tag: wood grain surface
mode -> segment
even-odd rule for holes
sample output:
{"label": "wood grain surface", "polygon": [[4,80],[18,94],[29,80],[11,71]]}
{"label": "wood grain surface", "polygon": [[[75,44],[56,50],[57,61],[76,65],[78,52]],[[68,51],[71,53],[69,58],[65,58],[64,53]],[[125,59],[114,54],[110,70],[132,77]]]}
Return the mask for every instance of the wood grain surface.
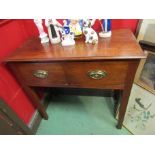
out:
{"label": "wood grain surface", "polygon": [[[128,67],[128,62],[126,61],[120,60],[122,61],[96,61],[90,62],[92,61],[86,62],[82,61],[78,62],[71,62],[73,61],[67,62],[39,62],[33,63],[31,62],[13,63],[12,64],[17,71],[21,76],[23,80],[27,85],[32,86],[53,87],[74,87],[87,88],[116,89],[123,89],[124,85],[124,82],[126,74]],[[93,71],[95,70],[99,70],[104,71],[108,74],[106,76],[100,79],[94,79],[88,76],[88,72]],[[35,77],[34,74],[37,70],[42,70],[48,72],[48,76],[47,77],[42,79],[42,78]]]}
{"label": "wood grain surface", "polygon": [[116,30],[112,31],[112,36],[109,38],[103,39],[105,38],[99,38],[99,43],[95,45],[89,44],[84,43],[84,38],[76,40],[76,42],[75,46],[71,46],[65,47],[61,46],[61,44],[54,44],[56,45],[46,44],[42,45],[39,38],[31,38],[28,40],[11,55],[10,56],[6,61],[43,61],[41,60],[49,61],[68,60],[66,61],[75,60],[93,60],[101,59],[99,60],[108,59],[131,59],[144,58],[145,56],[138,43],[137,43],[135,38],[133,34],[130,30],[126,29],[121,29],[123,30]]}

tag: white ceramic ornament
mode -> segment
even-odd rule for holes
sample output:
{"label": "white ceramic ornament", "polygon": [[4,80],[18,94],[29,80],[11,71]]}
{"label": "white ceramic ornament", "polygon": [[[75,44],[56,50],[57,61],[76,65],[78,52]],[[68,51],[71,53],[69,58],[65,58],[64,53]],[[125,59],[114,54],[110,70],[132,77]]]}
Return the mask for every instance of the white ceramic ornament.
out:
{"label": "white ceramic ornament", "polygon": [[49,41],[49,39],[43,28],[42,21],[42,19],[34,19],[34,22],[37,27],[39,32],[39,36],[41,40],[41,43],[48,43]]}
{"label": "white ceramic ornament", "polygon": [[48,30],[48,34],[49,34],[50,41],[52,44],[56,44],[61,42],[60,35],[59,33],[60,29],[61,28],[58,28],[63,26],[55,19],[45,19],[45,24]]}
{"label": "white ceramic ornament", "polygon": [[87,20],[89,19],[83,21],[83,33],[85,36],[85,43],[90,43],[94,44],[98,43],[98,35],[97,34],[91,27],[95,22],[95,20]]}
{"label": "white ceramic ornament", "polygon": [[74,34],[68,34],[70,35],[63,34],[62,37],[62,43],[61,41],[62,46],[70,46],[75,45]]}
{"label": "white ceramic ornament", "polygon": [[61,32],[62,36],[61,40],[62,38],[62,43],[61,41],[62,46],[70,46],[75,45],[74,34],[74,33],[70,31],[70,29],[69,25],[68,25],[66,20],[64,20],[64,25],[62,31]]}
{"label": "white ceramic ornament", "polygon": [[102,38],[106,38],[111,37],[111,33],[112,35],[111,31],[107,32],[104,32],[102,30],[99,34],[100,37]]}

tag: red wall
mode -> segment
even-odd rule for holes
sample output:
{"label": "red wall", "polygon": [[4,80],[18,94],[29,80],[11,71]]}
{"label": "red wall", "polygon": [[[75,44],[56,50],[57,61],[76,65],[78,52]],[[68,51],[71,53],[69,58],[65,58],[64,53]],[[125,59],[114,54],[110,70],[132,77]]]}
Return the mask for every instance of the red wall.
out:
{"label": "red wall", "polygon": [[[139,20],[137,19],[112,19],[112,25],[111,23],[112,29],[113,30],[121,28],[130,28],[131,29],[133,33],[135,33],[137,25]],[[101,30],[101,25],[100,27],[99,21],[97,21],[94,26],[93,28],[98,32]]]}
{"label": "red wall", "polygon": [[19,85],[7,69],[6,67],[2,62],[6,56],[14,50],[20,45],[24,42],[24,40],[28,38],[29,36],[25,27],[22,20],[13,20],[9,22],[0,26],[0,58],[1,62],[0,69],[0,96],[17,114],[25,123],[29,123],[30,120],[35,109],[34,108],[31,103],[26,96]]}
{"label": "red wall", "polygon": [[[6,102],[17,114],[25,123],[29,123],[30,120],[35,110],[31,103],[27,97],[24,93],[22,89],[8,70],[4,64],[2,64],[2,59],[3,61],[8,54],[9,54],[20,45],[28,38],[32,36],[38,36],[38,32],[33,22],[33,20],[29,19],[27,20],[13,20],[2,25],[0,25],[0,63],[1,61],[0,68],[0,97],[4,99]],[[138,24],[138,20],[134,19],[135,20],[125,19],[113,19],[112,22],[112,29],[125,28],[129,28],[134,32],[135,32],[137,24]],[[100,31],[100,26],[98,22],[96,22],[94,26],[94,30]]]}

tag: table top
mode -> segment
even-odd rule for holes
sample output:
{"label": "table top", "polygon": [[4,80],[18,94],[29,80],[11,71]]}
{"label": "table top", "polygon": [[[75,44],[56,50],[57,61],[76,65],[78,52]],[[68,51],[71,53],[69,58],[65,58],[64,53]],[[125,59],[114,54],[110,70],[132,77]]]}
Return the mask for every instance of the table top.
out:
{"label": "table top", "polygon": [[6,60],[6,62],[19,61],[47,61],[78,60],[89,60],[120,59],[139,59],[144,58],[146,57],[140,46],[137,42],[135,37],[132,32],[128,29],[120,29],[118,30],[113,30],[112,32],[112,36],[109,38],[99,38],[99,40],[98,44],[93,45],[91,44],[87,44],[84,42],[84,38],[75,40],[76,44],[73,46],[62,47],[61,44],[57,44],[53,45],[49,43],[44,45],[40,43],[40,39],[36,37],[37,38],[32,38],[28,39],[25,43],[15,50]]}

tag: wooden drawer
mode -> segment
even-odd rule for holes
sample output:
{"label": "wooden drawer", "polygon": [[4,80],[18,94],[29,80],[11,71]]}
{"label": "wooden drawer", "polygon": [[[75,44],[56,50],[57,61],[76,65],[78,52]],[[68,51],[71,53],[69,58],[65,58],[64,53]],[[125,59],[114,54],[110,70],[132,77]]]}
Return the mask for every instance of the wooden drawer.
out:
{"label": "wooden drawer", "polygon": [[[125,61],[107,61],[101,62],[99,61],[95,62],[91,61],[93,62],[77,62],[71,63],[73,62],[68,62],[65,66],[65,71],[67,75],[68,82],[70,85],[82,88],[99,88],[110,89],[117,88],[119,89],[124,87],[123,85],[127,71],[128,65],[129,64]],[[103,77],[100,77],[100,72],[102,73],[103,71]],[[96,76],[97,73],[97,79],[93,76]],[[99,77],[98,75],[99,73]]]}
{"label": "wooden drawer", "polygon": [[[67,85],[67,82],[63,67],[61,64],[57,63],[46,63],[42,62],[44,63],[18,63],[14,64],[17,70],[26,84],[30,86],[44,86],[46,87],[54,85]],[[38,77],[40,75],[43,77]],[[47,73],[42,73],[42,72],[46,72]]]}
{"label": "wooden drawer", "polygon": [[68,62],[54,62],[26,63],[17,63],[15,64],[18,71],[21,75],[23,79],[28,85],[33,86],[40,86],[51,87],[49,86],[58,87],[65,86],[70,87],[91,88],[105,88],[109,89],[114,88],[118,89],[123,88],[123,84],[125,79],[126,71],[127,73],[128,63],[125,61],[103,61],[105,62],[97,61],[93,61],[89,62],[87,61],[83,62],[77,61],[72,61]]}

